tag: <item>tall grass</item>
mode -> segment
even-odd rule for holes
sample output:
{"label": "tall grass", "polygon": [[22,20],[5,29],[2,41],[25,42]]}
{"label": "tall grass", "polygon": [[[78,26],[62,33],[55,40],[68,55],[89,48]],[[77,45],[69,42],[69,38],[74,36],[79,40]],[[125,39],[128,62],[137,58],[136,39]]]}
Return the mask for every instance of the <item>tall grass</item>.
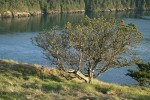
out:
{"label": "tall grass", "polygon": [[149,100],[150,98],[150,88],[148,87],[134,86],[123,86],[114,84],[110,84],[106,83],[96,80],[94,80],[94,84],[89,84],[85,83],[82,81],[75,78],[71,80],[69,80],[62,76],[65,76],[65,73],[53,68],[52,69],[38,65],[33,65],[21,63],[13,61],[5,60],[0,60],[0,100],[17,100],[15,99],[22,100],[83,100],[87,99],[96,100],[124,100],[128,99],[133,100]]}

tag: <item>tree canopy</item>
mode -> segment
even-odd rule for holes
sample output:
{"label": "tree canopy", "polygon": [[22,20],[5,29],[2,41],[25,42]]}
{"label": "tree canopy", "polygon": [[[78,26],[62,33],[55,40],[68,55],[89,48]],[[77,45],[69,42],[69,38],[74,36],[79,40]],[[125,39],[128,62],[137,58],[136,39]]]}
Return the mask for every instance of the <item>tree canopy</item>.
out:
{"label": "tree canopy", "polygon": [[137,9],[150,9],[150,0],[0,0],[0,13],[3,13],[3,11],[20,12],[31,12],[44,11],[46,13],[55,12],[53,11],[62,12],[68,12],[84,10],[88,12],[91,11],[99,11],[116,10],[120,10]]}
{"label": "tree canopy", "polygon": [[102,17],[91,19],[88,17],[83,18],[78,24],[73,24],[68,22],[63,30],[52,29],[49,33],[49,31],[45,31],[41,33],[37,36],[35,38],[35,43],[38,47],[42,48],[47,59],[51,61],[58,68],[68,72],[72,72],[76,74],[79,78],[84,79],[87,83],[92,83],[93,78],[97,78],[98,77],[103,73],[110,69],[114,68],[118,68],[132,65],[138,62],[140,59],[134,49],[141,41],[143,37],[142,35],[137,28],[133,23],[126,25],[124,21],[118,21],[114,18],[106,19]]}

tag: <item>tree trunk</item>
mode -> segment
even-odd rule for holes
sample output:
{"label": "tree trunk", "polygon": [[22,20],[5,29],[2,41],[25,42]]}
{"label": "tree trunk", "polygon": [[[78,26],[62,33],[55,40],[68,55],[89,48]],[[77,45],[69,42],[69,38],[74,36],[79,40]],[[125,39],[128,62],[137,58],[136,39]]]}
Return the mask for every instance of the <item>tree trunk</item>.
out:
{"label": "tree trunk", "polygon": [[94,76],[93,78],[94,72],[95,71],[91,69],[93,68],[89,68],[88,71],[88,77],[87,77],[79,71],[71,70],[67,72],[72,73],[73,73],[79,78],[84,80],[88,83],[92,84],[93,82]]}
{"label": "tree trunk", "polygon": [[92,84],[93,82],[93,77],[94,69],[93,71],[90,67],[88,71],[89,78],[89,82],[87,82]]}
{"label": "tree trunk", "polygon": [[84,80],[86,80],[84,81],[88,83],[89,81],[88,77],[87,77],[79,71],[77,71],[76,74],[78,77]]}
{"label": "tree trunk", "polygon": [[88,83],[89,83],[89,78],[87,77],[79,71],[71,70],[67,72],[72,73],[73,73],[80,79],[86,80],[84,81]]}

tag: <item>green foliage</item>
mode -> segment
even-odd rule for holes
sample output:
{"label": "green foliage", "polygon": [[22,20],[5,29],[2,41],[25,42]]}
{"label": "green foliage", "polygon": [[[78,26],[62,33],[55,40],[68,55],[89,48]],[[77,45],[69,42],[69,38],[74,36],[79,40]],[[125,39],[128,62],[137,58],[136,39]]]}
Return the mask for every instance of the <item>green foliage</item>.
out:
{"label": "green foliage", "polygon": [[64,12],[78,12],[86,10],[84,11],[88,12],[95,11],[100,11],[117,10],[135,9],[150,9],[150,1],[148,0],[0,0],[0,12],[8,11],[8,10],[12,12],[31,12],[31,13],[35,12],[39,12],[41,11],[45,13],[49,13]]}
{"label": "green foliage", "polygon": [[17,12],[34,12],[41,11],[47,13],[56,12],[54,11],[59,12],[67,12],[80,10],[84,10],[84,0],[1,0],[0,3],[0,8],[1,6],[0,12],[6,11],[10,10],[8,11]]}
{"label": "green foliage", "polygon": [[85,3],[86,7],[86,11],[88,12],[99,11],[103,11],[118,10],[126,10],[130,9],[128,10],[133,9],[149,9],[150,7],[150,1],[148,0],[86,0]]}
{"label": "green foliage", "polygon": [[127,66],[129,66],[136,63],[140,60],[134,49],[141,41],[143,38],[142,34],[139,31],[136,26],[132,23],[131,22],[128,26],[122,21],[118,21],[114,18],[106,19],[102,17],[91,19],[89,17],[85,17],[77,24],[75,24],[67,23],[65,27],[61,32],[55,29],[55,28],[50,31],[45,31],[35,37],[35,43],[38,47],[42,48],[47,59],[51,61],[55,66],[62,70],[66,71],[71,70],[73,69],[78,76],[82,79],[83,79],[87,82],[91,83],[93,78],[96,78],[106,71],[112,68],[117,68]]}
{"label": "green foliage", "polygon": [[143,86],[144,85],[150,85],[150,63],[145,64],[143,63],[141,64],[137,64],[138,68],[137,66],[137,69],[131,70],[127,70],[130,71],[126,74],[131,77],[140,83],[138,84]]}

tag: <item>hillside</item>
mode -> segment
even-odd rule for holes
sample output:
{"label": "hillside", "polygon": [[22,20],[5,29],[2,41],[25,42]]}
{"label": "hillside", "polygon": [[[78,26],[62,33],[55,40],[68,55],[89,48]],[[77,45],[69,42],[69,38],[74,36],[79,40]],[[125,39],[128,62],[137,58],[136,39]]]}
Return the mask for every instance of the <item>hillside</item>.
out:
{"label": "hillside", "polygon": [[150,9],[150,0],[86,0],[85,5],[86,5],[85,8],[86,6],[86,11],[118,11],[131,10],[135,9],[136,10],[143,10]]}
{"label": "hillside", "polygon": [[0,0],[0,17],[16,17],[31,16],[38,15],[43,13],[47,14],[48,13],[68,13],[81,12],[85,12],[103,11],[116,11],[133,10],[149,10],[150,8],[150,0]]}
{"label": "hillside", "polygon": [[39,65],[34,64],[34,65],[16,62],[17,61],[8,60],[4,60],[0,59],[0,100],[17,100],[15,99],[22,100],[73,100],[87,100],[85,99],[92,100],[124,100],[128,99],[133,100],[149,100],[150,98],[150,88],[148,87],[132,86],[123,85],[111,84],[106,83],[96,80],[95,79],[94,84],[87,84],[82,81],[75,78],[71,80],[71,79],[68,74],[60,71],[56,69],[52,68],[43,67]]}

